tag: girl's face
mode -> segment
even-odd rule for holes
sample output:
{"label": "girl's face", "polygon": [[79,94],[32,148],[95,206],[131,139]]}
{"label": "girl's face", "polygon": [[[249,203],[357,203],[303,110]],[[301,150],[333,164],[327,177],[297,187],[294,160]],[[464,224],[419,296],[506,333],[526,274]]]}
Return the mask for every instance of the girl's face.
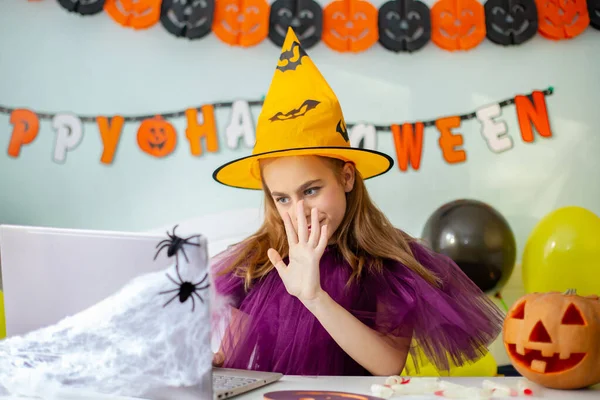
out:
{"label": "girl's face", "polygon": [[337,175],[332,164],[325,159],[315,156],[295,156],[271,159],[262,162],[262,176],[265,184],[275,204],[281,218],[288,212],[296,230],[298,229],[297,216],[297,203],[303,200],[303,213],[309,227],[311,223],[310,213],[313,207],[317,208],[321,225],[328,224],[328,241],[342,222],[346,209],[346,193],[352,190],[354,183],[354,166],[347,162],[342,169],[341,177]]}

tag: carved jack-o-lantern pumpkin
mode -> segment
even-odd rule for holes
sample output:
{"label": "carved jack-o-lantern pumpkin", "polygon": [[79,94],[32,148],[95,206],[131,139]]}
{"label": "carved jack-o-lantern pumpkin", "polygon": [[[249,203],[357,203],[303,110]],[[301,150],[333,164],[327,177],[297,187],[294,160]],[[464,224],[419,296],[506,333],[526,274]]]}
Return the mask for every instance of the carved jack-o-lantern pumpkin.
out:
{"label": "carved jack-o-lantern pumpkin", "polygon": [[177,134],[173,125],[159,116],[156,117],[147,119],[141,123],[137,133],[137,142],[140,149],[150,155],[159,158],[165,157],[173,152],[177,143]]}
{"label": "carved jack-o-lantern pumpkin", "polygon": [[483,5],[476,0],[440,0],[435,3],[431,9],[431,19],[432,27],[431,40],[440,48],[451,51],[458,50],[468,50],[473,48],[480,44],[486,36],[485,14]]}
{"label": "carved jack-o-lantern pumpkin", "polygon": [[64,8],[70,12],[74,12],[83,15],[93,15],[102,12],[104,8],[105,0],[58,0],[58,3]]}
{"label": "carved jack-o-lantern pumpkin", "polygon": [[363,51],[371,47],[377,41],[379,36],[378,29],[378,12],[377,8],[367,1],[357,0],[336,0],[329,3],[323,10],[323,27],[322,40],[330,48],[340,52],[358,52]]}
{"label": "carved jack-o-lantern pumpkin", "polygon": [[127,27],[131,27],[135,29],[143,29],[151,27],[159,21],[161,9],[161,0],[106,0],[104,9],[110,16],[114,20],[121,25]]}
{"label": "carved jack-o-lantern pumpkin", "polygon": [[503,340],[506,350],[515,368],[526,378],[543,386],[558,389],[574,389],[586,387],[600,382],[600,301],[597,295],[584,297],[575,294],[573,289],[564,294],[556,292],[528,294],[519,299],[509,311],[504,321]]}
{"label": "carved jack-o-lantern pumpkin", "polygon": [[214,0],[162,0],[161,22],[165,29],[174,35],[180,37],[186,37],[190,39],[197,39],[208,35],[211,31],[214,9]]}
{"label": "carved jack-o-lantern pumpkin", "polygon": [[488,39],[497,44],[504,45],[516,45],[521,44],[534,37],[538,29],[538,19],[537,8],[534,0],[487,0],[484,6],[486,19],[486,29]]}
{"label": "carved jack-o-lantern pumpkin", "polygon": [[557,40],[567,39],[575,37],[582,33],[588,26],[590,22],[586,0],[572,0],[568,1],[562,0],[536,0],[538,12],[539,33],[548,39]]}
{"label": "carved jack-o-lantern pumpkin", "polygon": [[587,0],[588,12],[590,20],[590,25],[596,29],[600,30],[600,0]]}
{"label": "carved jack-o-lantern pumpkin", "polygon": [[397,52],[404,51],[412,52],[420,49],[429,42],[431,34],[431,29],[430,8],[424,3],[417,0],[390,0],[382,5],[379,10],[379,18],[378,22],[379,30],[379,41],[386,49]]}
{"label": "carved jack-o-lantern pumpkin", "polygon": [[322,16],[323,12],[321,6],[313,0],[277,0],[271,4],[269,36],[270,40],[279,47],[283,46],[289,26],[293,29],[299,40],[302,48],[309,49],[320,41],[322,32]]}
{"label": "carved jack-o-lantern pumpkin", "polygon": [[264,0],[215,0],[215,11],[212,29],[215,35],[221,40],[227,44],[246,47],[257,45],[267,37],[269,26],[269,17],[270,5]]}

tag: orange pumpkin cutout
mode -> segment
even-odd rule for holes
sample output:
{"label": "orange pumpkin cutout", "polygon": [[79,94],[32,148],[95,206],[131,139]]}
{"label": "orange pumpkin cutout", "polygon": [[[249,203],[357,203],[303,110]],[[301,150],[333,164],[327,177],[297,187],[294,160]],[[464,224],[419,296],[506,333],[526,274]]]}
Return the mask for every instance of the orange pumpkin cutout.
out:
{"label": "orange pumpkin cutout", "polygon": [[127,27],[131,27],[135,29],[145,29],[150,27],[157,23],[160,19],[161,5],[162,0],[106,0],[104,9],[110,16],[114,20],[121,25]]}
{"label": "orange pumpkin cutout", "polygon": [[215,11],[212,28],[214,34],[222,41],[228,44],[236,46],[248,47],[256,45],[263,41],[268,36],[270,5],[264,0],[215,0]]}
{"label": "orange pumpkin cutout", "polygon": [[528,294],[517,301],[505,318],[503,330],[503,343],[514,366],[521,375],[535,383],[554,389],[572,389],[583,388],[600,382],[600,305],[598,296],[580,297],[571,291],[564,294],[556,292]]}
{"label": "orange pumpkin cutout", "polygon": [[463,50],[468,50],[473,48],[480,44],[486,37],[485,12],[482,4],[476,0],[440,0],[434,4],[431,10],[431,22],[432,26],[431,39],[437,46],[448,51]]}
{"label": "orange pumpkin cutout", "polygon": [[552,40],[561,40],[575,37],[582,33],[588,26],[590,22],[586,0],[536,0],[536,4],[538,12],[538,31],[542,36]]}
{"label": "orange pumpkin cutout", "polygon": [[341,52],[360,52],[369,48],[378,41],[379,37],[378,26],[378,12],[377,8],[367,1],[357,0],[337,0],[328,4],[323,10],[323,24],[322,39],[325,44],[332,49]]}
{"label": "orange pumpkin cutout", "polygon": [[148,154],[157,158],[165,157],[173,152],[177,143],[177,133],[173,125],[159,116],[144,120],[138,129],[137,136],[137,142],[140,149]]}

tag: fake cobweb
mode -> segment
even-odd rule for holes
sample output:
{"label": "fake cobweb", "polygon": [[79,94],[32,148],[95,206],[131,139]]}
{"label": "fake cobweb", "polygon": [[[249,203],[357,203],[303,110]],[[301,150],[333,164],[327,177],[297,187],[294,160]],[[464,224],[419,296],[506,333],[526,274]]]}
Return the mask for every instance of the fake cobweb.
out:
{"label": "fake cobweb", "polygon": [[[65,318],[54,325],[0,341],[0,394],[49,397],[71,389],[125,396],[140,396],[157,389],[174,386],[195,386],[199,393],[210,393],[212,351],[210,345],[210,306],[207,247],[205,239],[197,236],[182,246],[189,263],[180,251],[173,256],[174,263],[163,271],[142,275],[132,280],[110,297],[75,315]],[[180,277],[183,282],[200,283],[197,290],[182,302],[178,296]]]}

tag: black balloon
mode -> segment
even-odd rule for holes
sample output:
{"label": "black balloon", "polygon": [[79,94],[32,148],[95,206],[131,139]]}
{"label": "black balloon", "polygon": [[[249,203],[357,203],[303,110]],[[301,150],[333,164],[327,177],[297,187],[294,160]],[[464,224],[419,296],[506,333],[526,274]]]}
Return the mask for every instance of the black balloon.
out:
{"label": "black balloon", "polygon": [[493,42],[504,46],[521,44],[534,37],[538,29],[538,17],[537,8],[534,0],[487,0],[484,5],[486,25],[486,36]]}
{"label": "black balloon", "polygon": [[461,199],[446,204],[437,209],[429,218],[426,223],[422,234],[423,238],[435,252],[446,255],[451,258],[472,281],[483,291],[489,293],[496,293],[504,286],[512,273],[516,258],[516,243],[512,230],[503,216],[490,206],[482,202],[474,200]]}
{"label": "black balloon", "polygon": [[378,17],[379,41],[384,48],[396,52],[410,52],[418,50],[425,46],[429,41],[431,37],[431,23],[430,10],[426,4],[420,1],[414,0],[393,0],[385,3],[379,8]]}
{"label": "black balloon", "polygon": [[91,15],[96,14],[103,11],[105,0],[58,0],[58,2],[62,7],[71,12],[75,12],[84,15]]}
{"label": "black balloon", "polygon": [[196,39],[201,38],[207,35],[211,32],[214,14],[215,0],[163,0],[161,8],[161,23],[166,30],[177,37],[185,37],[191,39]]}
{"label": "black balloon", "polygon": [[600,30],[600,0],[587,0],[588,12],[589,13],[590,25],[596,29]]}
{"label": "black balloon", "polygon": [[270,5],[269,39],[279,47],[283,46],[287,32],[289,27],[292,27],[301,44],[302,48],[307,49],[318,43],[321,39],[323,19],[321,6],[313,0],[277,0]]}

